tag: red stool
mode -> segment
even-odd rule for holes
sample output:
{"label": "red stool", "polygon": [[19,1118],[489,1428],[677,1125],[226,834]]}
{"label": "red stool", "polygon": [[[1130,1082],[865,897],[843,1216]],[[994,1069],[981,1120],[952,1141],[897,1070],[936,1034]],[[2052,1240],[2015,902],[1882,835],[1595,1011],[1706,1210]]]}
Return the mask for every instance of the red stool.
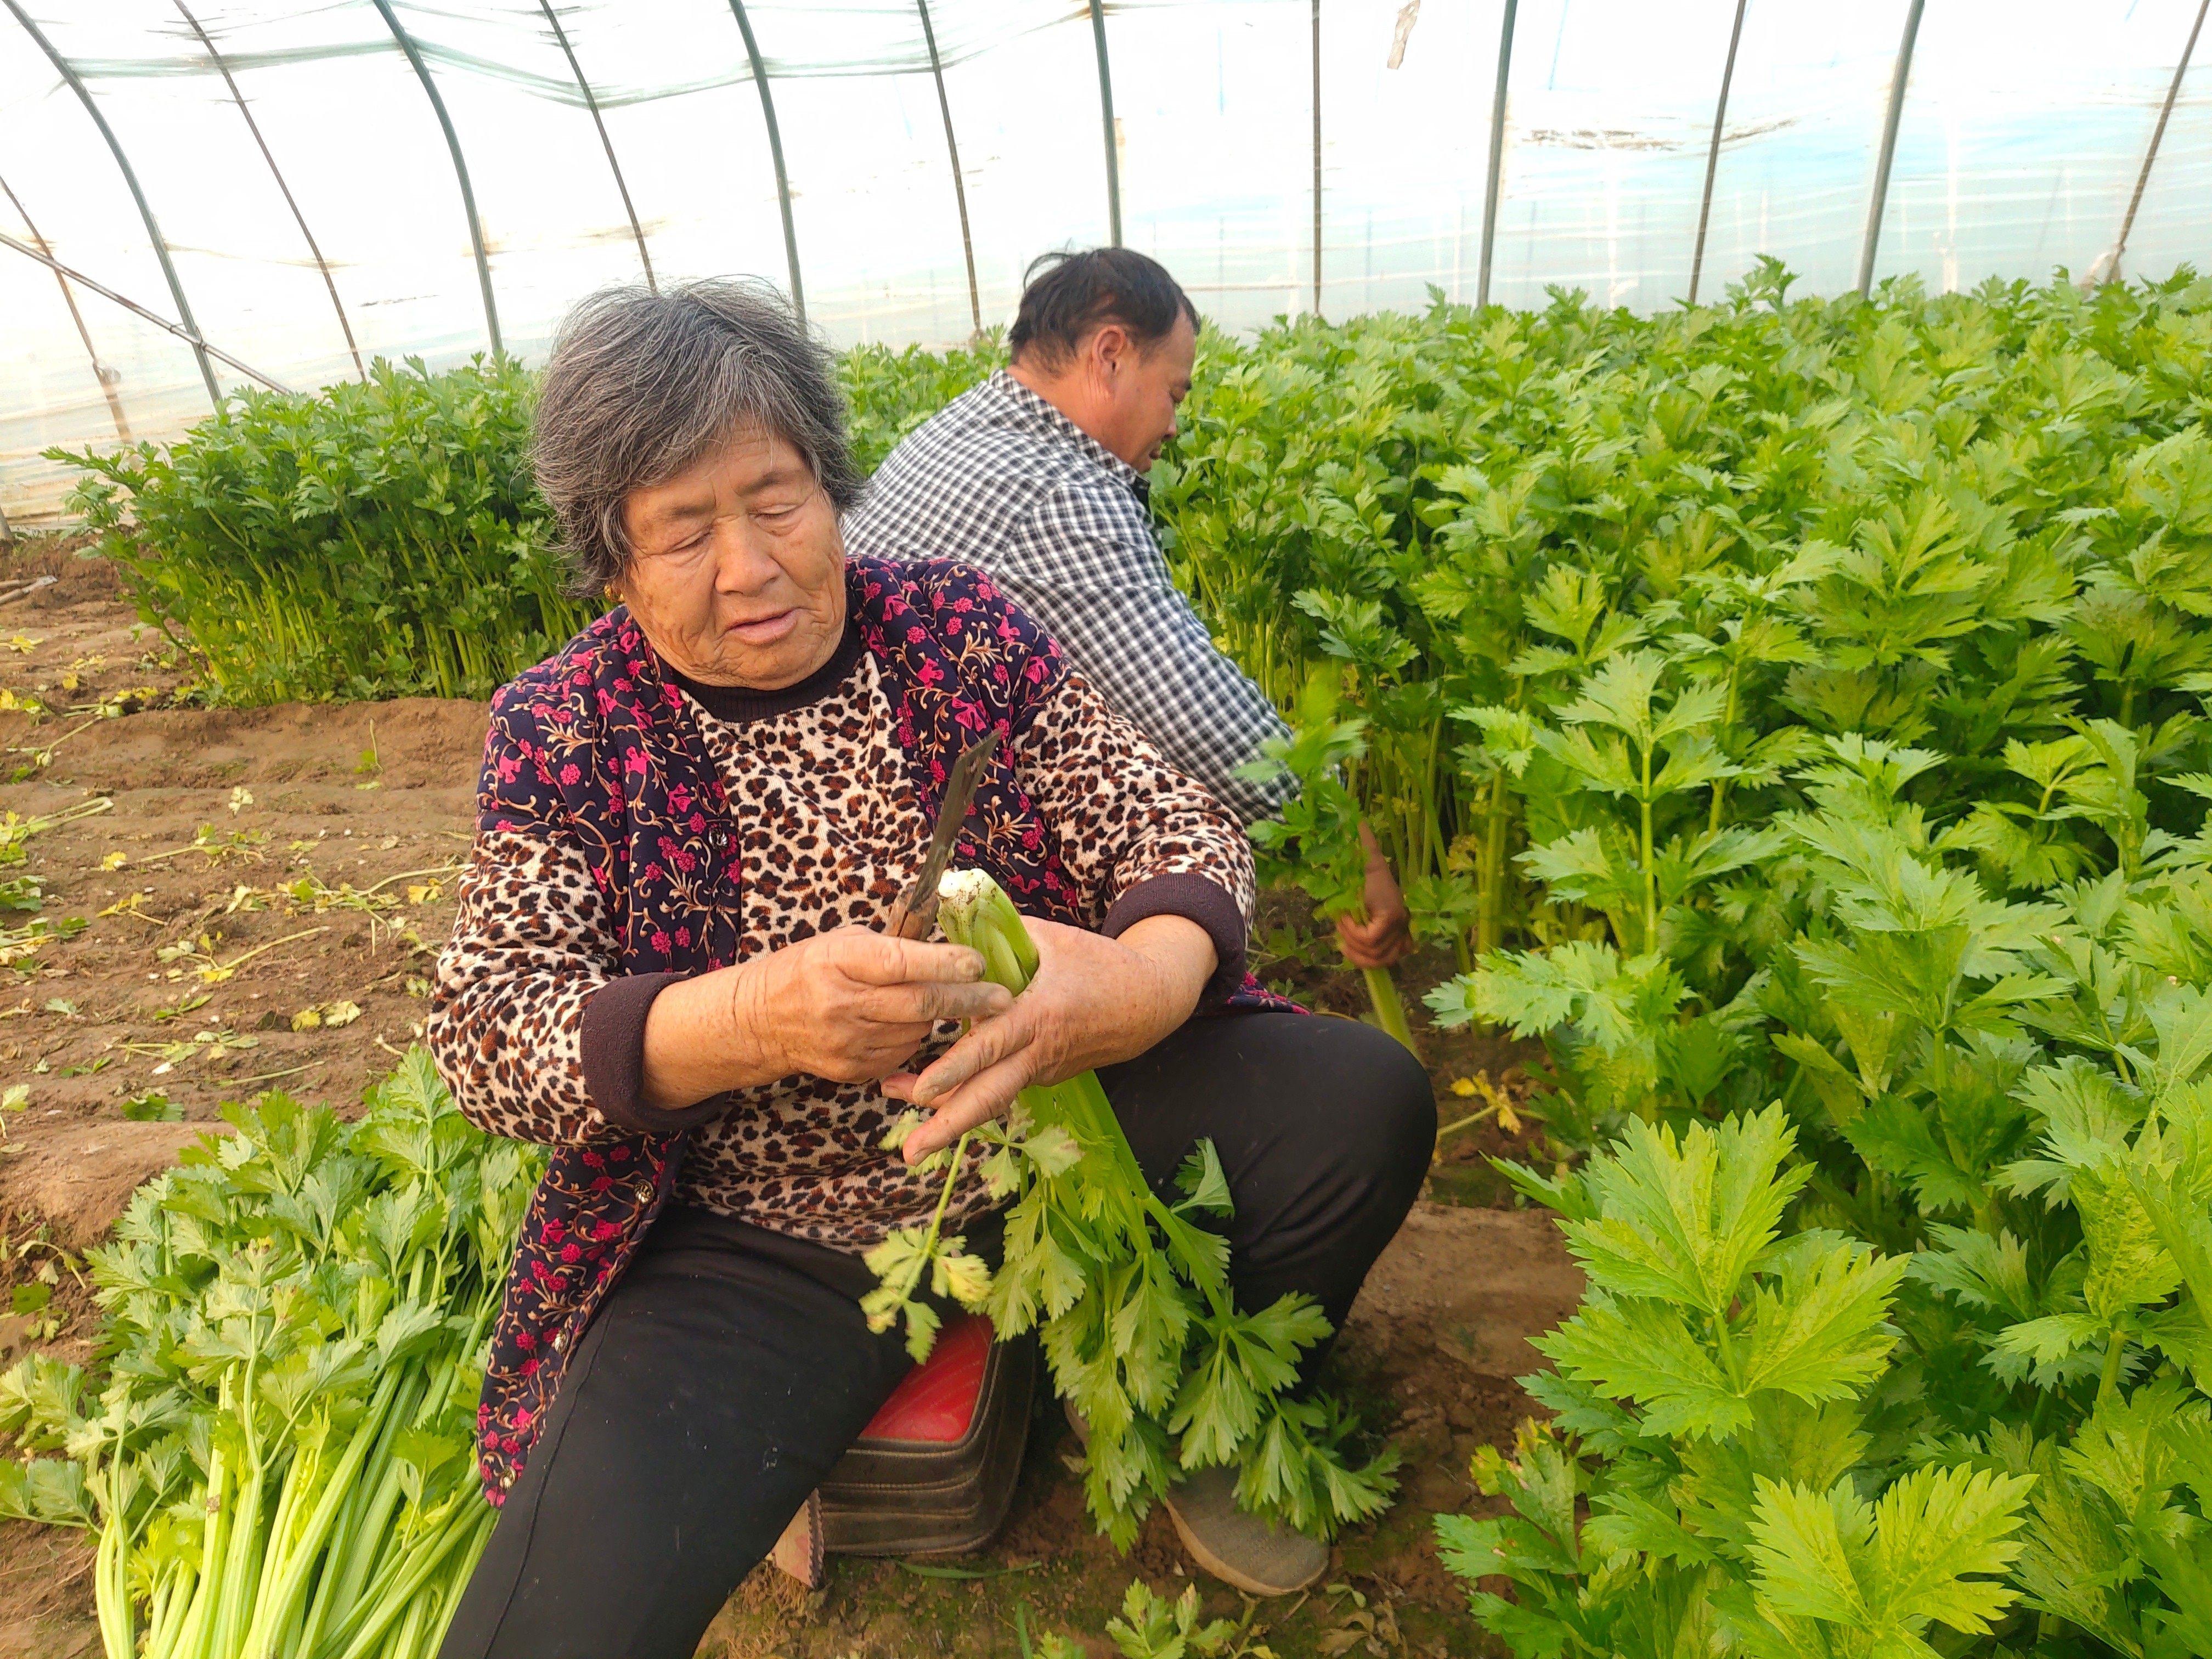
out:
{"label": "red stool", "polygon": [[963,1553],[981,1547],[1002,1524],[1018,1478],[1035,1382],[1036,1350],[1033,1337],[995,1343],[990,1321],[980,1315],[961,1315],[945,1322],[927,1359],[906,1376],[787,1529],[772,1556],[777,1565],[811,1586],[820,1584],[824,1554],[896,1555]]}

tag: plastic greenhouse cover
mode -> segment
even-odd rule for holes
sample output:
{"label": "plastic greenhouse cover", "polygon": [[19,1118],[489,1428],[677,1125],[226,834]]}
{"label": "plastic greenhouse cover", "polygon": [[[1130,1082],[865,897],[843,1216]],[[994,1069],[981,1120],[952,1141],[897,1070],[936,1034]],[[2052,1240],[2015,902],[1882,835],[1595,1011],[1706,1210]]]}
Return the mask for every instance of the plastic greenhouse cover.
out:
{"label": "plastic greenhouse cover", "polygon": [[[454,363],[490,345],[539,358],[568,304],[609,283],[743,272],[784,285],[795,252],[808,316],[832,341],[947,343],[1007,319],[1036,253],[1107,240],[1111,219],[1099,57],[1086,0],[0,0],[0,230],[173,324],[181,319],[167,276],[109,145],[25,20],[76,73],[137,175],[202,337],[279,384],[305,389],[356,373],[356,354]],[[1476,295],[1504,0],[1115,0],[1103,8],[1122,237],[1170,264],[1216,322],[1242,330],[1316,305],[1328,317]],[[2203,0],[1936,0],[1918,24],[1873,271],[1944,289],[2103,269]],[[1684,298],[1735,0],[1517,0],[1514,19],[1490,297],[1539,305],[1555,285],[1648,312]],[[1715,298],[1763,252],[1780,256],[1817,293],[1854,285],[1909,0],[1841,7],[1748,0],[1716,165],[1701,294]],[[191,346],[89,289],[0,245],[0,508],[19,522],[59,511],[69,471],[38,458],[42,447],[175,436],[210,407]],[[2182,84],[2121,265],[2131,276],[2199,257],[2212,194],[2212,45],[2202,45]],[[972,291],[945,125],[957,140],[975,274]],[[454,153],[467,173],[492,300],[488,308]],[[781,140],[792,229],[787,242],[767,118]],[[1322,248],[1313,246],[1317,115]],[[767,73],[764,101],[739,16]],[[450,149],[423,79],[452,123]],[[226,391],[249,382],[213,363]]]}

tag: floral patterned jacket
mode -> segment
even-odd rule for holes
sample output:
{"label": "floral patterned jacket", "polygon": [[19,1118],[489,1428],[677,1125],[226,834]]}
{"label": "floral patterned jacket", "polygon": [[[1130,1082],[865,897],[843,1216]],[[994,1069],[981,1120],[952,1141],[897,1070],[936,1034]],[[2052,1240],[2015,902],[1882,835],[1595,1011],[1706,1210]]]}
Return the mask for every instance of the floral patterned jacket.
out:
{"label": "floral patterned jacket", "polygon": [[[624,608],[617,608],[495,696],[479,791],[479,830],[538,831],[582,849],[621,941],[623,973],[706,972],[738,960],[738,834],[732,807],[685,700]],[[495,1505],[516,1480],[574,1346],[674,1188],[687,1136],[618,1133],[555,1148],[527,1211],[495,1324],[478,1413],[479,1474]],[[896,563],[854,557],[847,565],[850,613],[894,702],[900,746],[914,767],[916,793],[934,811],[952,757],[991,728],[1008,732],[1061,672],[1059,649],[981,574],[962,565]],[[1028,914],[1074,923],[1073,894],[1049,828],[1004,762],[1003,744],[979,786],[957,860],[989,870]],[[1226,1007],[1289,1008],[1249,978]]]}

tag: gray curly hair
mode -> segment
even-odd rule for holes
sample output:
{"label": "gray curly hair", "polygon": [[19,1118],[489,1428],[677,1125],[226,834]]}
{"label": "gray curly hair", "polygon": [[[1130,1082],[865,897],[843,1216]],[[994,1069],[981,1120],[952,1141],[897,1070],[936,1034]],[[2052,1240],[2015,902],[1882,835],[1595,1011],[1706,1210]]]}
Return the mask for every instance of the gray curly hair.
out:
{"label": "gray curly hair", "polygon": [[623,523],[623,503],[631,491],[665,481],[693,464],[734,429],[756,428],[781,437],[799,451],[841,515],[858,501],[863,483],[847,439],[844,404],[830,356],[772,287],[750,281],[716,279],[685,283],[657,294],[639,284],[608,289],[588,296],[568,313],[558,330],[537,398],[532,459],[539,489],[555,513],[579,594],[595,594],[620,576],[633,555]]}

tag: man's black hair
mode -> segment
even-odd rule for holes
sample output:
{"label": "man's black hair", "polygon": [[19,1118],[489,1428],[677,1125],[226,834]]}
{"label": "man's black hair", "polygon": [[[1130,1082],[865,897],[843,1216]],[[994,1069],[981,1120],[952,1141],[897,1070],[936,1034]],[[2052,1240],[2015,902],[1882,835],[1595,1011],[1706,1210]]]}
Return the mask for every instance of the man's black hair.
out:
{"label": "man's black hair", "polygon": [[1149,257],[1124,247],[1099,247],[1088,250],[1050,252],[1032,263],[1025,274],[1025,286],[1008,340],[1012,355],[1054,369],[1074,356],[1087,336],[1109,322],[1121,325],[1146,349],[1171,333],[1179,317],[1188,318],[1194,329],[1200,319],[1191,300],[1164,267]]}

